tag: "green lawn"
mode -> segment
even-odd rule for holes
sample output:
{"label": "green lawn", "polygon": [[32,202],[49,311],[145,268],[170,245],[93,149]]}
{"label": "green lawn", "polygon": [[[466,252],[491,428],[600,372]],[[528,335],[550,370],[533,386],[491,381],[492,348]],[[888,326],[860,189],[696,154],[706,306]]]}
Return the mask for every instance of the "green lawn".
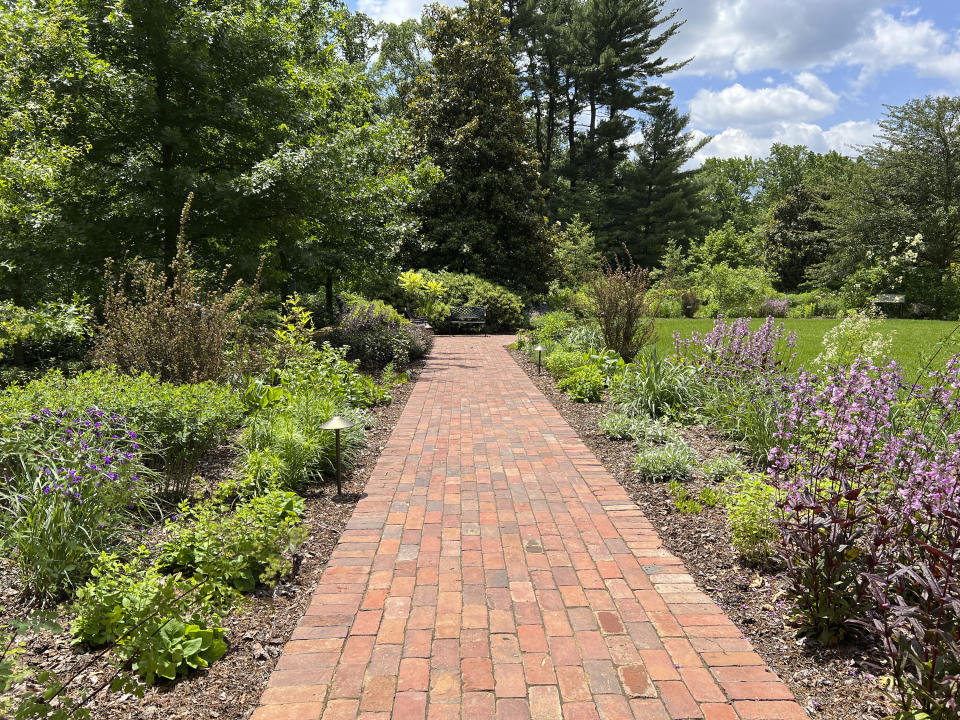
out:
{"label": "green lawn", "polygon": [[[918,371],[937,349],[939,343],[957,327],[957,322],[889,319],[884,321],[884,326],[894,333],[891,356],[904,367],[905,375],[908,379],[913,379]],[[840,321],[833,319],[788,319],[780,320],[788,330],[797,332],[797,361],[802,365],[807,364],[821,352],[823,335]],[[656,326],[658,335],[657,348],[660,353],[672,354],[674,350],[673,339],[674,332],[679,332],[681,337],[686,338],[694,331],[705,333],[713,327],[714,321],[710,319],[657,319]],[[937,356],[934,366],[942,367],[947,359],[960,350],[960,330],[951,339],[948,346]],[[761,320],[753,320],[752,327],[756,328],[761,324]]]}

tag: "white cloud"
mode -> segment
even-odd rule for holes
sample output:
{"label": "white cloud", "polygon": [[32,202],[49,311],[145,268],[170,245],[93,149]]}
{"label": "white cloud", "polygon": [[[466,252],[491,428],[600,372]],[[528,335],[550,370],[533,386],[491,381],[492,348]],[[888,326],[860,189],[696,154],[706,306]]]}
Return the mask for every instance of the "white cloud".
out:
{"label": "white cloud", "polygon": [[837,109],[839,98],[823,81],[811,73],[803,72],[796,76],[794,85],[782,85],[751,90],[738,83],[718,91],[700,89],[690,102],[689,109],[693,124],[702,128],[721,128],[729,126],[760,126],[787,120],[802,121],[818,119],[833,114]]}
{"label": "white cloud", "polygon": [[[423,8],[430,0],[357,0],[356,9],[379,21],[398,22],[412,18],[417,18],[421,16]],[[443,4],[450,5],[456,5],[462,3],[449,0],[444,0]]]}
{"label": "white cloud", "polygon": [[920,17],[920,8],[909,8],[895,15],[884,9],[896,4],[886,0],[670,0],[667,8],[680,8],[678,18],[687,21],[677,35],[669,41],[663,52],[673,60],[695,58],[680,73],[715,76],[730,79],[741,74],[771,69],[795,71],[819,68],[852,67],[861,69],[861,84],[886,70],[907,65],[923,77],[940,77],[960,83],[960,39],[939,28],[931,20]]}
{"label": "white cloud", "polygon": [[680,8],[678,18],[687,21],[676,36],[670,40],[664,51],[672,60],[694,56],[694,60],[681,72],[694,74],[724,76],[732,70],[740,74],[773,68],[791,71],[809,69],[828,61],[842,49],[857,39],[861,24],[871,11],[889,4],[888,0],[670,0],[667,8]]}
{"label": "white cloud", "polygon": [[[871,144],[878,126],[870,120],[844,122],[825,129],[816,124],[797,122],[780,122],[769,132],[754,132],[738,127],[731,127],[718,134],[694,157],[693,164],[698,165],[710,157],[730,158],[748,155],[759,157],[766,156],[774,143],[793,145],[802,144],[817,152],[826,152],[832,150],[851,156],[857,156],[857,146]],[[701,131],[694,131],[694,136],[698,139],[706,136]]]}
{"label": "white cloud", "polygon": [[853,43],[837,53],[834,62],[861,67],[859,82],[861,86],[878,75],[897,67],[912,67],[917,74],[923,77],[940,77],[960,83],[960,43],[928,20],[916,20],[914,16],[903,15],[898,19],[885,11],[872,12],[864,25],[863,34]]}

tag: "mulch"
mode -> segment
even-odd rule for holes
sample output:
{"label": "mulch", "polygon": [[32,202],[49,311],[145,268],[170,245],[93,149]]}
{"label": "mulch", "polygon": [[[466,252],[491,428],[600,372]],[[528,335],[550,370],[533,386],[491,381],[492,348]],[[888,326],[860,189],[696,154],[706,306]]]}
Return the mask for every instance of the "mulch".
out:
{"label": "mulch", "polygon": [[[148,688],[143,698],[101,691],[85,705],[97,720],[194,720],[201,717],[222,720],[246,720],[254,711],[282,649],[304,612],[340,536],[364,490],[367,481],[400,416],[425,362],[420,360],[407,368],[411,381],[392,390],[393,403],[370,410],[372,426],[368,431],[366,444],[357,457],[353,468],[343,476],[344,499],[338,501],[334,479],[303,490],[305,501],[304,521],[311,533],[295,559],[295,572],[272,587],[259,587],[223,621],[229,646],[227,654],[208,669],[177,681]],[[54,634],[43,631],[27,635],[21,663],[56,672],[66,679],[93,660],[92,664],[71,684],[75,698],[102,684],[117,668],[106,660],[95,660],[95,655],[70,646],[68,633]],[[14,567],[0,559],[0,620],[22,616],[31,611]],[[207,485],[215,486],[217,479],[228,473],[235,460],[234,452],[226,445],[208,454],[199,471]],[[59,608],[60,622],[66,627],[70,619],[65,608]]]}
{"label": "mulch", "polygon": [[[813,718],[828,720],[879,720],[893,713],[872,672],[870,661],[879,661],[878,649],[864,642],[854,642],[838,647],[825,647],[815,642],[799,640],[788,618],[787,578],[775,568],[757,568],[741,563],[731,545],[724,509],[707,507],[695,516],[678,512],[665,483],[646,482],[631,470],[635,443],[609,440],[598,428],[598,422],[605,412],[603,404],[572,403],[545,371],[538,376],[537,365],[523,353],[511,348],[511,354],[601,462],[631,496],[657,530],[666,548],[681,559],[698,584],[730,617],[774,671],[784,681]],[[705,427],[680,428],[683,439],[696,450],[702,462],[737,449],[720,433]],[[693,497],[710,483],[700,474],[685,484]]]}

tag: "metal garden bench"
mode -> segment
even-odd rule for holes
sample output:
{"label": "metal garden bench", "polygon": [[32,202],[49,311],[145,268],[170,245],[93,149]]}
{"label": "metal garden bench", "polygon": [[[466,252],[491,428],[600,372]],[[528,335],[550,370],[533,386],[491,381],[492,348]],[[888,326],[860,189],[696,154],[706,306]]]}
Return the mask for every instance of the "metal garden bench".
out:
{"label": "metal garden bench", "polygon": [[476,325],[482,328],[485,325],[487,309],[479,306],[455,306],[451,307],[449,320],[451,324],[456,326],[471,325]]}

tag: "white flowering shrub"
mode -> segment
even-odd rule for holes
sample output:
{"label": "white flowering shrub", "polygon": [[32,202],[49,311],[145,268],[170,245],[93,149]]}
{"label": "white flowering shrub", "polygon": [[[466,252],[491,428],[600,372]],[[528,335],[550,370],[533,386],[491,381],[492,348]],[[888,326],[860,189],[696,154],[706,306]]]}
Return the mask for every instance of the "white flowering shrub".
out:
{"label": "white flowering shrub", "polygon": [[885,318],[882,313],[874,310],[862,310],[851,313],[825,334],[822,342],[823,350],[813,361],[813,367],[820,370],[850,366],[854,361],[859,359],[875,364],[889,353],[895,331],[883,331],[882,324]]}

